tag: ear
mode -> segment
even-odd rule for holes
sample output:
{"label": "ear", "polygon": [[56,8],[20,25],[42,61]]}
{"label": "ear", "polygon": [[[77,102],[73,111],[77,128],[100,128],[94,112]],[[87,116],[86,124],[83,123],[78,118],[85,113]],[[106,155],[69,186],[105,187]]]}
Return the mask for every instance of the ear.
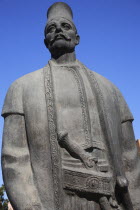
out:
{"label": "ear", "polygon": [[76,36],[76,43],[74,44],[78,45],[80,41],[80,37],[77,33]]}
{"label": "ear", "polygon": [[46,47],[47,48],[48,48],[48,44],[46,40],[47,39],[44,39],[44,43]]}

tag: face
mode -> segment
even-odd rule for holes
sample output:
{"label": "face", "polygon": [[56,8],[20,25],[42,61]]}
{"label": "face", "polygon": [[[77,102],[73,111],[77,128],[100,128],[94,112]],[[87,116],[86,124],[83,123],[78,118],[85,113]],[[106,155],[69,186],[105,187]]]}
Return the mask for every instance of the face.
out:
{"label": "face", "polygon": [[49,22],[46,27],[45,34],[45,44],[46,46],[50,51],[52,53],[59,50],[59,51],[62,50],[65,52],[66,52],[74,50],[76,45],[79,44],[79,37],[76,32],[76,30],[73,24],[69,21],[63,18],[61,18],[57,20],[56,19]]}

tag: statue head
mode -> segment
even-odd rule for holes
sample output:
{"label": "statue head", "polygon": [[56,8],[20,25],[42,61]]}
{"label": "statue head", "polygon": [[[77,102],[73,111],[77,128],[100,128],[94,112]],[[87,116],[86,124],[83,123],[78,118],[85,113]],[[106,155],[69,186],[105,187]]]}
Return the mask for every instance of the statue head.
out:
{"label": "statue head", "polygon": [[66,3],[62,2],[56,2],[48,9],[47,16],[48,20],[45,29],[45,37],[44,42],[46,46],[53,55],[58,54],[72,52],[75,50],[75,46],[79,44],[79,40],[80,38],[78,34],[75,26],[73,22],[73,14],[71,9]]}

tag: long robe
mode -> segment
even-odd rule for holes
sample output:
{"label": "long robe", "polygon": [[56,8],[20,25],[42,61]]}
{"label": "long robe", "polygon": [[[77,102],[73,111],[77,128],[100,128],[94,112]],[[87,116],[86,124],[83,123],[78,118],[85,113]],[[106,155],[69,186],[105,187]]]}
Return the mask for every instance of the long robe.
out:
{"label": "long robe", "polygon": [[[115,194],[116,176],[126,176],[129,182],[129,190],[131,199],[135,210],[140,209],[140,202],[139,198],[140,192],[140,160],[138,156],[132,126],[133,117],[123,97],[118,89],[109,81],[100,75],[88,69],[78,61],[70,65],[58,65],[51,61],[46,67],[24,76],[20,78],[13,83],[8,91],[3,108],[2,115],[5,119],[5,125],[3,139],[2,160],[3,176],[8,196],[15,210],[29,210],[33,209],[52,210],[100,210],[98,195],[110,193],[105,189],[103,189],[98,183],[95,190],[84,185],[88,178],[92,180],[92,172],[94,175],[94,168],[85,168],[83,162],[69,153],[66,149],[61,147],[58,142],[58,134],[64,131],[68,133],[70,140],[84,151],[92,151],[91,155],[96,156],[95,158],[104,159],[108,168],[108,173],[99,172],[101,178],[107,175],[111,176],[113,189]],[[75,173],[78,178],[72,175],[72,180],[65,172],[70,171],[70,175]],[[81,171],[87,178],[82,179]],[[101,155],[97,151],[102,151]],[[121,207],[121,200],[119,204]]]}

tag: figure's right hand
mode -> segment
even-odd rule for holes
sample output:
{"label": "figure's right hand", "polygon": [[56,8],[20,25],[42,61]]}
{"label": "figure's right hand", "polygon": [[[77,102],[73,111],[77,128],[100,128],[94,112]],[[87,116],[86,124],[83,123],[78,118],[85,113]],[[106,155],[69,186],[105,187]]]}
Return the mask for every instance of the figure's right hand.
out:
{"label": "figure's right hand", "polygon": [[125,176],[117,176],[116,183],[117,181],[117,185],[121,188],[125,188],[128,187],[128,181]]}

